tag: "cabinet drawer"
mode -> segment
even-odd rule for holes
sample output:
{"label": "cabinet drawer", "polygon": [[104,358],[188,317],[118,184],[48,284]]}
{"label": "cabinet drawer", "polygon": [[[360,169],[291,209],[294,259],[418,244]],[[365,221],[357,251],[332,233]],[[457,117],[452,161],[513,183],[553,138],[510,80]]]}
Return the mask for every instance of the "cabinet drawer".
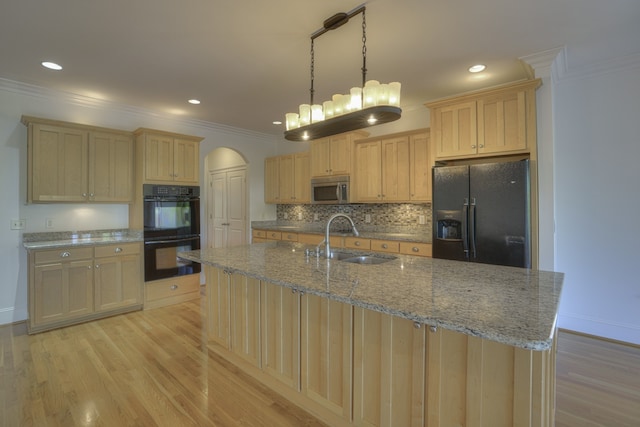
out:
{"label": "cabinet drawer", "polygon": [[314,245],[318,245],[319,244],[323,241],[324,237],[322,235],[318,234],[304,234],[300,233],[302,234],[298,234],[298,242],[306,244]]}
{"label": "cabinet drawer", "polygon": [[257,238],[266,238],[267,234],[267,231],[263,230],[255,230],[255,228],[252,232],[252,237]]}
{"label": "cabinet drawer", "polygon": [[44,250],[35,252],[35,264],[41,264],[66,261],[71,261],[87,259],[93,259],[93,247],[67,247],[65,248],[61,248],[48,250]]}
{"label": "cabinet drawer", "polygon": [[372,239],[371,242],[371,250],[375,251],[395,253],[399,253],[399,242],[397,241],[378,240]]}
{"label": "cabinet drawer", "polygon": [[426,243],[404,242],[400,242],[400,253],[408,255],[412,255],[430,257],[432,256],[432,244]]}
{"label": "cabinet drawer", "polygon": [[135,254],[139,254],[141,252],[140,243],[127,243],[125,244],[118,244],[98,246],[95,247],[95,257],[98,258],[102,257],[119,256]]}
{"label": "cabinet drawer", "polygon": [[282,234],[281,232],[273,231],[268,231],[266,234],[266,238],[272,240],[281,240],[282,236]]}
{"label": "cabinet drawer", "polygon": [[171,279],[161,280],[145,283],[145,302],[151,302],[167,298],[178,297],[186,294],[199,292],[200,286],[199,274],[194,274]]}
{"label": "cabinet drawer", "polygon": [[281,233],[281,240],[288,241],[297,242],[298,240],[298,233],[294,233],[285,232]]}
{"label": "cabinet drawer", "polygon": [[369,239],[365,239],[354,237],[345,237],[344,240],[344,247],[346,248],[365,249],[371,249],[371,240]]}

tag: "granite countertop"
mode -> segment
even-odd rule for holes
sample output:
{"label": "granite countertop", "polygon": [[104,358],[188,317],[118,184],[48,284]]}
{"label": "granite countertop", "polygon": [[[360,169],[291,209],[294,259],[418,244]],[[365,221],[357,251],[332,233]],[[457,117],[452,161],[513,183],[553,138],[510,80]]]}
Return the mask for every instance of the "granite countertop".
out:
{"label": "granite countertop", "polygon": [[278,241],[229,248],[209,249],[179,253],[180,257],[283,286],[373,310],[521,348],[544,351],[551,347],[564,275],[559,273],[394,254],[395,259],[379,265],[361,265],[305,255],[305,250],[314,246]]}
{"label": "granite countertop", "polygon": [[92,245],[103,245],[116,243],[143,242],[143,234],[142,230],[137,230],[119,229],[117,230],[101,230],[52,232],[30,233],[23,234],[23,246],[28,250],[32,250],[53,249],[62,247]]}
{"label": "granite countertop", "polygon": [[[432,239],[432,231],[423,226],[419,227],[373,227],[365,225],[356,225],[359,232],[359,237],[373,239],[406,241],[420,243],[431,243]],[[274,221],[252,221],[252,228],[285,232],[290,232],[314,234],[325,234],[325,224],[315,223],[308,223],[298,222],[298,223]],[[331,235],[348,236],[353,236],[350,230],[338,231],[332,229]]]}

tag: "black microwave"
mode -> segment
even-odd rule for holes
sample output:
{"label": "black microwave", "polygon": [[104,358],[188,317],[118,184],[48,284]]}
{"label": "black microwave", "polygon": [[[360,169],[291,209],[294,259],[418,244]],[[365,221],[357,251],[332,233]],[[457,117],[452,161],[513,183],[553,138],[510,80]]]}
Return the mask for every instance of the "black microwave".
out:
{"label": "black microwave", "polygon": [[349,203],[350,191],[349,187],[350,183],[349,176],[333,176],[335,177],[317,178],[311,179],[311,193],[312,203],[317,204],[345,204]]}

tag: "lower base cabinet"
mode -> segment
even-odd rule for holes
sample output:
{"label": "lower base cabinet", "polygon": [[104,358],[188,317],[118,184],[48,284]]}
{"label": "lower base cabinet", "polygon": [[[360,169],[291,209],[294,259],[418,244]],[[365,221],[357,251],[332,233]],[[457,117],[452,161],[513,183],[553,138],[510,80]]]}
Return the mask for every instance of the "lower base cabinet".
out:
{"label": "lower base cabinet", "polygon": [[550,427],[554,425],[555,395],[555,346],[547,351],[526,350],[448,330],[432,328],[405,319],[308,294],[301,294],[290,289],[206,266],[210,348],[270,388],[332,426],[393,426],[438,427],[461,426],[474,427],[529,426]]}
{"label": "lower base cabinet", "polygon": [[186,275],[146,282],[144,284],[144,309],[150,309],[176,304],[198,298],[200,297],[200,273]]}

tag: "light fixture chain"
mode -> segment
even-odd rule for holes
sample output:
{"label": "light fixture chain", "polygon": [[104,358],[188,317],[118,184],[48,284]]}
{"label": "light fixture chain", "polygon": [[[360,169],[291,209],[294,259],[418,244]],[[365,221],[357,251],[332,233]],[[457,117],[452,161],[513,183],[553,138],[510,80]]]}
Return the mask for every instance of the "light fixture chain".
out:
{"label": "light fixture chain", "polygon": [[366,66],[366,51],[367,53],[366,42],[367,39],[366,34],[366,25],[365,10],[363,7],[362,14],[363,19],[362,24],[362,40],[363,44],[362,51],[363,58],[362,75],[362,87],[364,87],[366,80],[367,69]]}
{"label": "light fixture chain", "polygon": [[311,55],[310,74],[311,83],[310,90],[310,105],[313,105],[314,101],[314,68],[315,64],[314,53],[314,38],[311,38],[311,44],[310,55]]}

